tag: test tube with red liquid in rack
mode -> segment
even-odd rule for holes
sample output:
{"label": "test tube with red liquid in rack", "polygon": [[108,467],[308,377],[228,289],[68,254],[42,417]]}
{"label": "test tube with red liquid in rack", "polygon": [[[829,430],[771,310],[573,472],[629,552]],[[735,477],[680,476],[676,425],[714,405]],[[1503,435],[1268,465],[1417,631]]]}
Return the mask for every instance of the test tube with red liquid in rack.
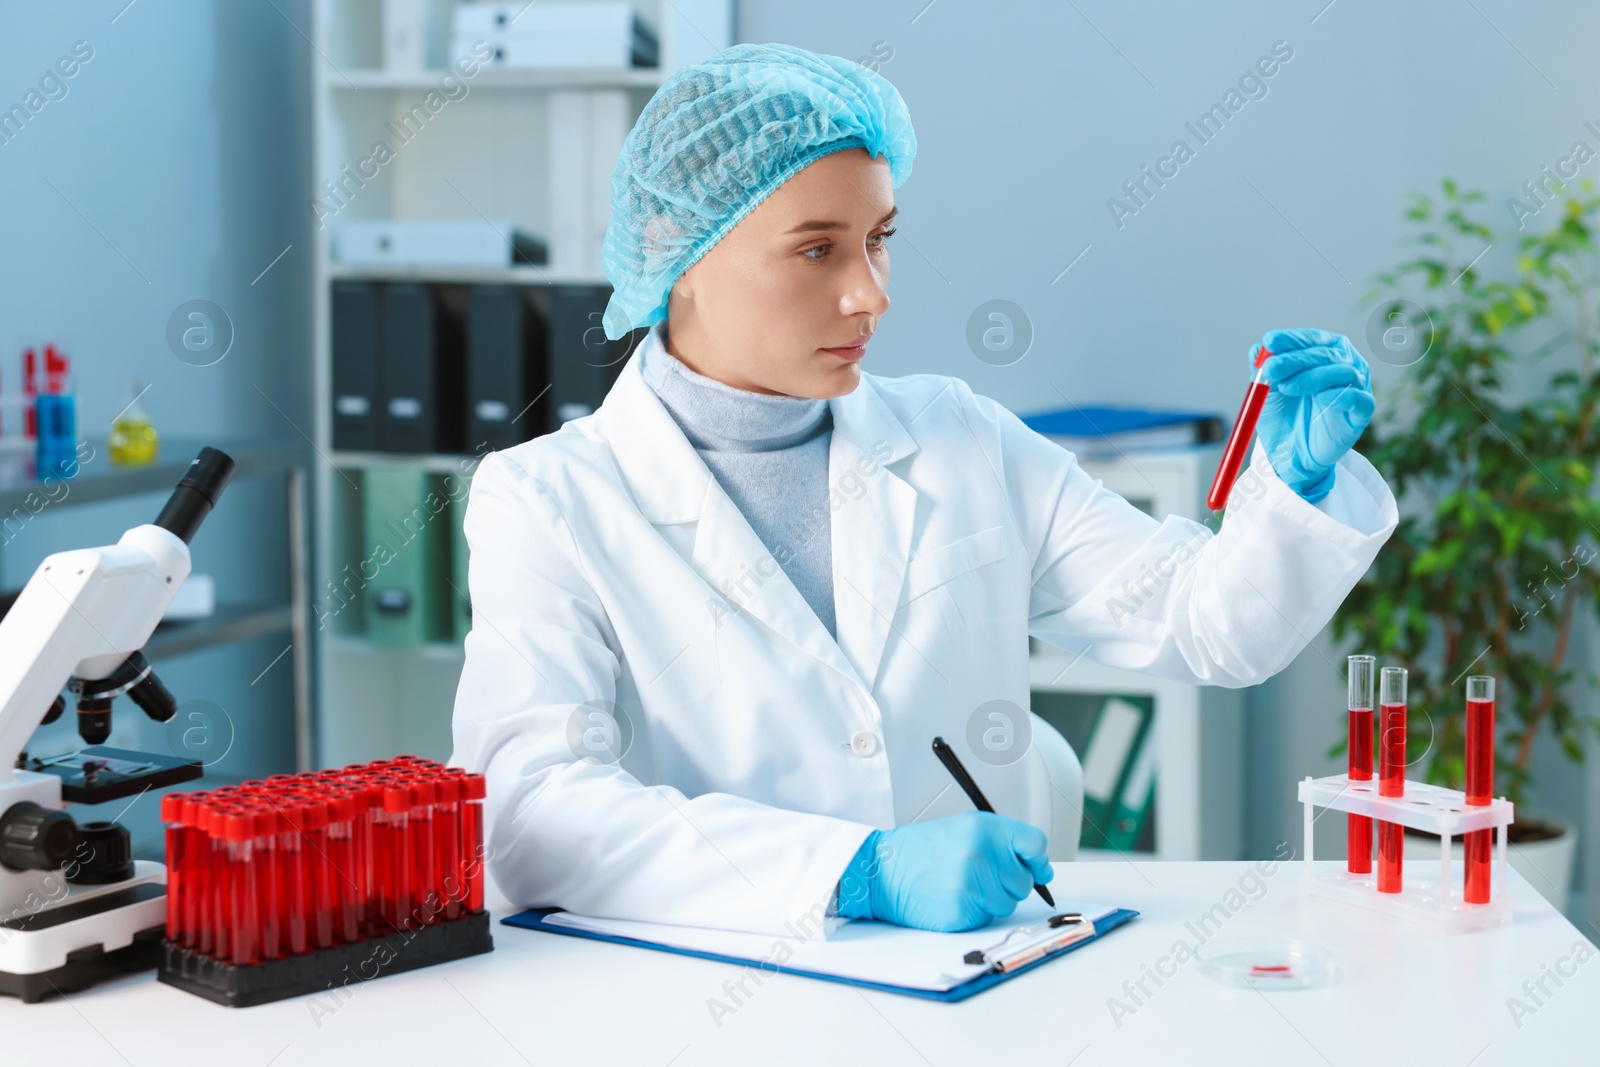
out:
{"label": "test tube with red liquid in rack", "polygon": [[[492,949],[483,898],[482,825],[483,776],[413,755],[340,769],[272,776],[205,792],[167,795],[161,802],[169,862],[168,940],[161,979],[211,996],[242,974],[303,954],[340,951],[346,945],[402,933],[409,935],[468,920],[472,925],[436,938],[421,950],[431,962]],[[297,995],[316,968],[295,966],[266,980],[278,996]],[[226,976],[205,967],[229,967]]]}
{"label": "test tube with red liquid in rack", "polygon": [[[1405,792],[1408,671],[1404,668],[1386,667],[1381,670],[1379,709],[1379,795],[1385,797],[1403,797]],[[1404,837],[1402,824],[1379,819],[1377,891],[1397,894],[1402,891]]]}
{"label": "test tube with red liquid in rack", "polygon": [[1269,391],[1265,378],[1265,362],[1274,354],[1261,345],[1255,358],[1255,371],[1248,386],[1238,414],[1225,447],[1222,458],[1208,494],[1207,505],[1212,511],[1221,511],[1226,504],[1239,471],[1254,436],[1257,423]]}
{"label": "test tube with red liquid in rack", "polygon": [[[1495,679],[1491,676],[1468,676],[1467,683],[1464,792],[1466,806],[1487,807],[1492,802],[1494,764]],[[1493,829],[1467,832],[1464,836],[1464,888],[1463,899],[1466,903],[1487,904],[1490,900]]]}
{"label": "test tube with red liquid in rack", "polygon": [[[1348,750],[1347,778],[1352,781],[1370,781],[1373,776],[1374,708],[1376,657],[1369,655],[1350,655],[1347,662],[1348,718],[1347,746]],[[1373,821],[1370,817],[1347,813],[1347,870],[1355,874],[1370,874],[1372,869]]]}

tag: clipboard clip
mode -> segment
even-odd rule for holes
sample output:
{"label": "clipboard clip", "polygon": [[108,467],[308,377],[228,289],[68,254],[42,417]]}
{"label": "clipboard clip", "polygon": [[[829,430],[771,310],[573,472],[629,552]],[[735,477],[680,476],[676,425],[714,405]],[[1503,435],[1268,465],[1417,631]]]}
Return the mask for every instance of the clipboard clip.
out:
{"label": "clipboard clip", "polygon": [[[969,965],[987,964],[993,969],[1002,973],[1010,972],[1080,940],[1091,938],[1096,934],[1095,922],[1076,912],[1055,914],[1043,923],[1030,927],[1019,927],[1010,931],[1002,940],[987,948],[966,953],[962,961]],[[1019,935],[1024,939],[1022,943],[1006,949]]]}

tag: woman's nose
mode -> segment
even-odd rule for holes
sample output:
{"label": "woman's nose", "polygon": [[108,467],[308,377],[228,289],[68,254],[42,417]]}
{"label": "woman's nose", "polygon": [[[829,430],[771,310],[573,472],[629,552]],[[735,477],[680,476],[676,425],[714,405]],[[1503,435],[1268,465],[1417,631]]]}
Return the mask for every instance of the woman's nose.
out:
{"label": "woman's nose", "polygon": [[890,300],[887,291],[888,270],[886,264],[880,266],[864,253],[851,266],[841,301],[841,310],[847,314],[867,313],[873,316],[874,321],[888,310]]}

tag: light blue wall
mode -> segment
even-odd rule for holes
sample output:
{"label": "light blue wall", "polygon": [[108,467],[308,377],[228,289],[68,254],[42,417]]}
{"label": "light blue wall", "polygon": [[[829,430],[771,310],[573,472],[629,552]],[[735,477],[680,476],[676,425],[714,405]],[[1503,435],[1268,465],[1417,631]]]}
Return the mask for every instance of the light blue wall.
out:
{"label": "light blue wall", "polygon": [[[1401,260],[1399,215],[1409,193],[1436,190],[1443,175],[1489,191],[1496,206],[1582,139],[1600,148],[1586,121],[1600,125],[1600,69],[1593,60],[1600,7],[1576,2],[1530,7],[1501,0],[1432,0],[1390,5],[1364,0],[1207,3],[990,3],[908,0],[870,4],[825,0],[801,4],[745,0],[738,4],[738,40],[781,41],[854,59],[893,54],[880,68],[907,100],[920,146],[912,177],[900,190],[889,312],[868,362],[881,375],[926,371],[958,375],[1018,411],[1092,401],[1208,408],[1232,417],[1242,392],[1244,352],[1267,328],[1313,325],[1347,333],[1363,348],[1369,306],[1361,300],[1374,273]],[[1264,857],[1283,839],[1300,846],[1296,779],[1339,769],[1323,755],[1342,729],[1342,658],[1322,637],[1285,672],[1251,694],[1250,850]],[[967,317],[980,303],[997,297],[1021,305],[1037,330],[1032,352],[1013,366],[994,368],[973,357],[964,340]],[[1183,127],[1215,103],[1275,41],[1288,41],[1294,57],[1204,147]],[[1119,229],[1105,203],[1181,137],[1197,150],[1193,159]],[[1533,809],[1579,814],[1586,805],[1583,776],[1548,745],[1538,752]],[[1600,849],[1587,849],[1590,883],[1600,876]],[[1378,394],[1396,375],[1374,360]],[[1086,246],[1093,246],[1068,274],[1054,279]],[[1600,814],[1592,814],[1583,834],[1600,833]],[[1496,225],[1513,222],[1501,206]]]}
{"label": "light blue wall", "polygon": [[[143,402],[164,435],[207,441],[294,435],[290,420],[309,430],[309,242],[302,188],[309,166],[309,80],[305,41],[285,15],[310,30],[305,0],[245,3],[105,0],[73,5],[9,4],[0,16],[0,109],[18,102],[80,40],[92,58],[0,150],[0,373],[8,390],[17,388],[19,349],[53,339],[73,358],[81,431],[105,461],[105,432],[122,403],[123,379],[134,376],[152,385]],[[221,769],[234,775],[281,769],[293,765],[288,659],[251,684],[287,641],[277,636],[156,665],[180,702],[204,699],[225,710],[239,734]],[[236,482],[194,543],[195,569],[216,575],[220,598],[282,602],[287,590],[282,489],[264,482]],[[114,542],[127,527],[153,519],[164,493],[121,504],[44,511],[0,551],[0,586],[17,588],[50,551]],[[166,321],[180,302],[208,298],[226,309],[237,335],[226,358],[199,368],[178,360],[165,341]],[[162,733],[129,705],[117,710],[113,741],[164,752]],[[75,725],[64,721],[40,732],[31,751],[40,754],[76,747]],[[127,816],[139,837],[154,824],[142,801]],[[290,252],[257,282],[259,273],[290,244]]]}

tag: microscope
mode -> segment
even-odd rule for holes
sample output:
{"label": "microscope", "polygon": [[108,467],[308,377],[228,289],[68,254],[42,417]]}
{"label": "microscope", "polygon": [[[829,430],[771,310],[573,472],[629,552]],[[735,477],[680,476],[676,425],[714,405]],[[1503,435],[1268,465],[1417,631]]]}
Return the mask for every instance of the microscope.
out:
{"label": "microscope", "polygon": [[[132,858],[128,831],[114,822],[77,823],[64,809],[67,803],[100,804],[201,777],[200,761],[107,747],[113,698],[125,694],[157,722],[171,720],[177,703],[140,652],[191,570],[189,543],[233,475],[234,460],[214,448],[200,450],[154,522],[127,530],[115,545],[56,553],[43,560],[0,623],[0,991],[32,1003],[52,993],[74,992],[106,978],[157,966],[166,924],[166,866]],[[75,702],[79,734],[88,747],[64,755],[29,759],[24,749],[38,726],[57,720],[66,710],[65,688]]]}

